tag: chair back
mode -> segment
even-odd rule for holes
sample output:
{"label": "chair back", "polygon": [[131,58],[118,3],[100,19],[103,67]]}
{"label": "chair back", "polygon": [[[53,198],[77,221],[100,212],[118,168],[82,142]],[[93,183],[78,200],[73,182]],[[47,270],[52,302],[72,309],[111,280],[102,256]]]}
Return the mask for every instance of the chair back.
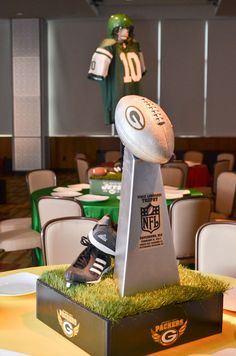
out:
{"label": "chair back", "polygon": [[88,173],[89,164],[87,160],[82,159],[78,158],[77,160],[76,158],[77,171],[80,184],[81,183],[88,183],[88,176],[87,171]]}
{"label": "chair back", "polygon": [[165,165],[161,166],[161,171],[163,183],[165,185],[173,186],[178,187],[183,187],[184,181],[184,173],[182,169],[178,167],[169,167]]}
{"label": "chair back", "polygon": [[87,236],[89,232],[94,226],[98,220],[84,217],[66,217],[62,218],[51,220],[47,223],[44,226],[41,233],[43,257],[45,265],[66,264],[72,264],[77,257],[86,247],[80,243],[82,236]]}
{"label": "chair back", "polygon": [[221,153],[217,155],[217,161],[226,160],[230,161],[229,166],[229,170],[231,171],[233,170],[235,161],[235,157],[233,153]]}
{"label": "chair back", "polygon": [[78,153],[75,155],[75,159],[82,159],[87,160],[87,155],[83,153]]}
{"label": "chair back", "polygon": [[190,150],[191,151],[186,151],[184,154],[184,161],[191,161],[197,163],[201,163],[203,162],[203,158],[204,156],[202,152],[198,151],[194,151]]}
{"label": "chair back", "polygon": [[65,197],[64,197],[42,196],[38,201],[38,209],[41,227],[43,227],[48,221],[56,218],[60,218],[70,216],[83,216],[84,214],[83,208],[79,201],[76,200],[72,198],[66,197]]}
{"label": "chair back", "polygon": [[214,194],[216,193],[217,183],[218,176],[223,172],[225,172],[229,171],[229,166],[230,162],[227,160],[222,160],[224,161],[219,161],[215,162],[213,170],[213,182],[212,191]]}
{"label": "chair back", "polygon": [[48,187],[55,187],[57,183],[56,173],[51,170],[45,169],[37,169],[39,170],[34,170],[27,173],[26,176],[26,181],[28,189],[30,194],[37,190]]}
{"label": "chair back", "polygon": [[170,222],[172,231],[175,251],[177,261],[184,264],[189,263],[194,263],[195,249],[195,236],[198,229],[201,225],[209,221],[211,208],[211,200],[206,197],[201,196],[199,197],[186,197],[179,199],[175,200],[171,205],[169,211]]}
{"label": "chair back", "polygon": [[236,173],[232,172],[223,172],[221,173],[220,173],[217,180],[216,189],[215,207],[215,211],[218,213],[224,214],[229,217],[232,213],[235,195],[236,189]]}
{"label": "chair back", "polygon": [[87,172],[88,182],[93,174],[94,167],[90,167],[87,171]]}
{"label": "chair back", "polygon": [[201,272],[211,273],[233,277],[236,278],[236,260],[235,256],[236,246],[236,222],[227,222],[211,222],[203,225],[199,229],[196,235],[196,244],[195,248],[196,252],[196,259],[195,268]]}
{"label": "chair back", "polygon": [[106,162],[114,162],[118,160],[121,156],[121,155],[120,151],[106,151],[104,155],[105,161]]}
{"label": "chair back", "polygon": [[184,177],[183,178],[183,187],[186,187],[187,183],[188,173],[188,169],[189,169],[187,164],[183,161],[177,160],[179,161],[175,160],[177,161],[172,161],[167,163],[162,166],[167,167],[175,167],[180,168],[183,172]]}

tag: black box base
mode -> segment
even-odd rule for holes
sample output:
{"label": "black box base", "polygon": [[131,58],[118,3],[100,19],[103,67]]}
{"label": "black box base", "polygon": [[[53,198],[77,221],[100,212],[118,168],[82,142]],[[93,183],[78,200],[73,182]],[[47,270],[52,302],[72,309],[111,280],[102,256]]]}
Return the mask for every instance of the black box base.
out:
{"label": "black box base", "polygon": [[186,302],[165,307],[137,315],[124,318],[117,322],[113,322],[75,302],[57,290],[54,289],[38,279],[37,284],[37,318],[78,346],[90,354],[98,356],[106,356],[110,355],[115,356],[128,355],[138,356],[165,350],[169,348],[218,333],[222,332],[223,298],[223,294],[218,294],[203,300]]}

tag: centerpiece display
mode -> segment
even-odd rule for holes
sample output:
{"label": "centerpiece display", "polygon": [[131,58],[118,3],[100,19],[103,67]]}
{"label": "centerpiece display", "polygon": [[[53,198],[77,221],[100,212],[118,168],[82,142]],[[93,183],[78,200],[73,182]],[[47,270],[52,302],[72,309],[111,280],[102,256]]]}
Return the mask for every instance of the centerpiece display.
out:
{"label": "centerpiece display", "polygon": [[[120,209],[117,234],[115,243],[115,234],[108,222],[108,216],[101,219],[82,241],[86,240],[86,248],[71,266],[46,272],[37,282],[37,317],[72,342],[90,354],[98,356],[111,355],[143,355],[164,350],[171,347],[221,332],[222,328],[222,310],[223,292],[228,288],[224,283],[196,272],[177,266],[161,173],[159,165],[170,160],[174,150],[174,134],[172,124],[160,106],[145,97],[130,95],[121,98],[116,108],[115,121],[118,134],[125,147],[122,176]],[[114,255],[114,278],[111,260]],[[112,271],[100,278],[109,268]],[[66,287],[66,281],[73,285],[69,288]]]}
{"label": "centerpiece display", "polygon": [[91,194],[105,195],[109,195],[111,197],[115,197],[120,196],[121,190],[121,180],[122,176],[121,172],[108,172],[104,171],[104,174],[92,174],[92,175],[89,180],[90,186],[90,190]]}

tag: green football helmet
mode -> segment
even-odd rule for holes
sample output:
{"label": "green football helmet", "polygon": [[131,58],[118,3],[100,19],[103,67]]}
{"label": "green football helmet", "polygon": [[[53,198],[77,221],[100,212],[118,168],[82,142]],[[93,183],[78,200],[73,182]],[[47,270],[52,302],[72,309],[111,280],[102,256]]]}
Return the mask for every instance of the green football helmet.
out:
{"label": "green football helmet", "polygon": [[130,38],[133,34],[133,22],[131,18],[128,15],[124,14],[113,14],[115,15],[111,15],[108,21],[107,26],[107,34],[109,38],[116,38],[118,31],[121,28],[127,28],[129,31]]}

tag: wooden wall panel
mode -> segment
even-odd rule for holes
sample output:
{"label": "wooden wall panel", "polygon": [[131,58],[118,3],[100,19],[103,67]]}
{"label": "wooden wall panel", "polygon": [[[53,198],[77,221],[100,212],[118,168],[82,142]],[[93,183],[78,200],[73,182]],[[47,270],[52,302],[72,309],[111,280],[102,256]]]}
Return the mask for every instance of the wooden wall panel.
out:
{"label": "wooden wall panel", "polygon": [[51,168],[76,168],[75,157],[76,153],[85,153],[88,157],[90,164],[92,165],[96,163],[97,153],[98,151],[115,150],[120,150],[120,142],[119,138],[111,137],[52,137],[49,139],[50,147],[50,154]]}
{"label": "wooden wall panel", "polygon": [[[118,137],[49,137],[49,160],[48,168],[57,169],[76,169],[75,158],[76,153],[84,153],[87,155],[91,165],[95,164],[98,156],[98,151],[115,150],[120,150],[120,141]],[[233,152],[236,156],[236,138],[230,137],[211,137],[207,138],[203,137],[181,137],[175,138],[175,151],[177,154],[189,150],[199,150],[209,154],[213,160],[218,152]],[[5,157],[11,159],[12,157],[11,137],[0,137],[0,158]]]}
{"label": "wooden wall panel", "polygon": [[12,144],[11,137],[0,137],[0,158],[4,158],[4,157],[8,158],[12,158]]}
{"label": "wooden wall panel", "polygon": [[192,150],[209,151],[220,151],[229,152],[236,151],[236,138],[234,137],[202,137],[190,138],[188,137],[184,138],[177,137],[175,140],[175,149],[178,151]]}

